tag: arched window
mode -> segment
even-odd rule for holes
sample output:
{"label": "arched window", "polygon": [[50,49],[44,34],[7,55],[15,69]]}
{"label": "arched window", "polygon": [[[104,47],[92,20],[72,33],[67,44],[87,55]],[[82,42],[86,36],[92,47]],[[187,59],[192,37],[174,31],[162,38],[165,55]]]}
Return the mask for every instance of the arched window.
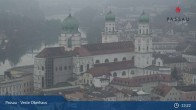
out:
{"label": "arched window", "polygon": [[95,63],[98,64],[101,62],[98,60],[97,59]]}
{"label": "arched window", "polygon": [[122,57],[124,58],[121,60],[126,61],[126,57]]}
{"label": "arched window", "polygon": [[117,73],[115,71],[113,74],[113,77],[117,77]]}
{"label": "arched window", "polygon": [[126,76],[126,72],[124,70],[122,73],[122,76]]}
{"label": "arched window", "polygon": [[114,62],[117,62],[119,60],[116,58],[115,57]]}
{"label": "arched window", "polygon": [[105,59],[105,63],[109,63],[109,60],[107,59]]}

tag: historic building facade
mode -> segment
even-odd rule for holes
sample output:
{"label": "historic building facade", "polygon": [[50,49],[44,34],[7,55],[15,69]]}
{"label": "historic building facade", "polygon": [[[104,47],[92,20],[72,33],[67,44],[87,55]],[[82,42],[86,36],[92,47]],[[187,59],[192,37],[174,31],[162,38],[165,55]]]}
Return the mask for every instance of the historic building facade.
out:
{"label": "historic building facade", "polygon": [[[39,53],[35,58],[34,75],[34,87],[37,89],[50,88],[61,82],[67,82],[71,78],[76,78],[78,84],[85,84],[92,85],[96,87],[106,87],[115,77],[124,78],[130,78],[140,76],[156,74],[164,74],[169,75],[171,71],[169,68],[153,65],[154,58],[152,56],[152,39],[150,35],[149,16],[143,12],[139,19],[138,24],[138,34],[133,41],[127,41],[119,42],[115,25],[115,17],[111,11],[106,15],[105,31],[102,37],[102,43],[96,44],[89,44],[83,45],[80,43],[74,43],[75,41],[71,37],[67,37],[67,33],[68,34],[78,33],[78,25],[71,15],[66,18],[64,22],[63,30],[66,36],[61,36],[61,38],[65,38],[66,40],[60,39],[59,44],[64,47],[60,47],[46,48]],[[78,38],[77,42],[82,40]],[[75,45],[69,45],[73,43]]]}
{"label": "historic building facade", "polygon": [[64,47],[67,51],[72,50],[76,47],[80,47],[82,45],[83,41],[81,37],[81,34],[78,29],[79,28],[79,24],[77,20],[70,14],[69,15],[63,22],[62,29],[62,30],[61,34],[59,38],[59,44],[60,46],[64,46]]}
{"label": "historic building facade", "polygon": [[106,43],[117,42],[119,41],[118,35],[118,31],[116,29],[116,24],[115,20],[116,20],[115,16],[110,10],[105,17],[105,30],[106,31],[102,32],[102,43]]}

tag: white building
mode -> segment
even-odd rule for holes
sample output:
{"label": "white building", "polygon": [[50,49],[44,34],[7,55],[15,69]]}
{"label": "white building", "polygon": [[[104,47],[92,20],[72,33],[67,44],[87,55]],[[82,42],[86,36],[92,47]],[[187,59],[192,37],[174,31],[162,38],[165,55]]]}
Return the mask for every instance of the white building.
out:
{"label": "white building", "polygon": [[139,36],[135,37],[134,43],[135,49],[135,57],[134,62],[135,60],[135,66],[139,68],[144,68],[149,66],[152,65],[152,59],[153,61],[152,54],[152,39],[150,35],[149,20],[148,14],[147,16],[144,12],[143,12],[139,19],[138,30],[138,35]]}
{"label": "white building", "polygon": [[33,90],[33,67],[34,69],[33,65],[31,65],[29,66],[15,67],[8,70],[4,73],[4,80],[0,82],[0,95],[28,95],[32,94]]}

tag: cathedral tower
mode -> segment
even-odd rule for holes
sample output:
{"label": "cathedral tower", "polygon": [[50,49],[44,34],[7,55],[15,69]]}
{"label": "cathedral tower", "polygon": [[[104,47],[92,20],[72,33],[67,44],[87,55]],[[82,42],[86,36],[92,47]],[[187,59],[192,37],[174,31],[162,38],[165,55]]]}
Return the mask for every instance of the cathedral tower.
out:
{"label": "cathedral tower", "polygon": [[140,17],[139,16],[138,27],[138,34],[135,38],[134,40],[135,50],[135,63],[134,63],[136,67],[140,68],[144,68],[148,66],[152,65],[152,59],[153,61],[152,54],[152,39],[150,35],[149,21],[149,17],[144,11]]}
{"label": "cathedral tower", "polygon": [[82,43],[81,40],[81,33],[78,31],[79,25],[78,21],[70,14],[69,15],[63,22],[62,27],[61,37],[60,35],[59,40],[59,44],[60,46],[64,46],[66,51],[72,50],[76,47],[80,47]]}
{"label": "cathedral tower", "polygon": [[118,34],[116,28],[115,16],[110,10],[105,17],[105,30],[106,31],[102,32],[102,43],[107,43],[116,42],[120,41],[118,39]]}

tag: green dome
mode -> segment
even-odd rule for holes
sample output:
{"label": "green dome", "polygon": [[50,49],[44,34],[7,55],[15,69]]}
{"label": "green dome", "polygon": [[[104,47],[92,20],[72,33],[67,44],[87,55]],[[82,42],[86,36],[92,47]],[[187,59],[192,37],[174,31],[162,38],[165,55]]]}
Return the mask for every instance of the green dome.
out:
{"label": "green dome", "polygon": [[149,23],[149,16],[144,12],[143,12],[139,19],[139,22],[142,23]]}
{"label": "green dome", "polygon": [[115,16],[110,10],[105,17],[105,20],[108,21],[115,21]]}
{"label": "green dome", "polygon": [[77,20],[73,17],[72,16],[70,13],[69,16],[63,21],[62,28],[64,32],[69,33],[77,33],[78,32],[79,24]]}

